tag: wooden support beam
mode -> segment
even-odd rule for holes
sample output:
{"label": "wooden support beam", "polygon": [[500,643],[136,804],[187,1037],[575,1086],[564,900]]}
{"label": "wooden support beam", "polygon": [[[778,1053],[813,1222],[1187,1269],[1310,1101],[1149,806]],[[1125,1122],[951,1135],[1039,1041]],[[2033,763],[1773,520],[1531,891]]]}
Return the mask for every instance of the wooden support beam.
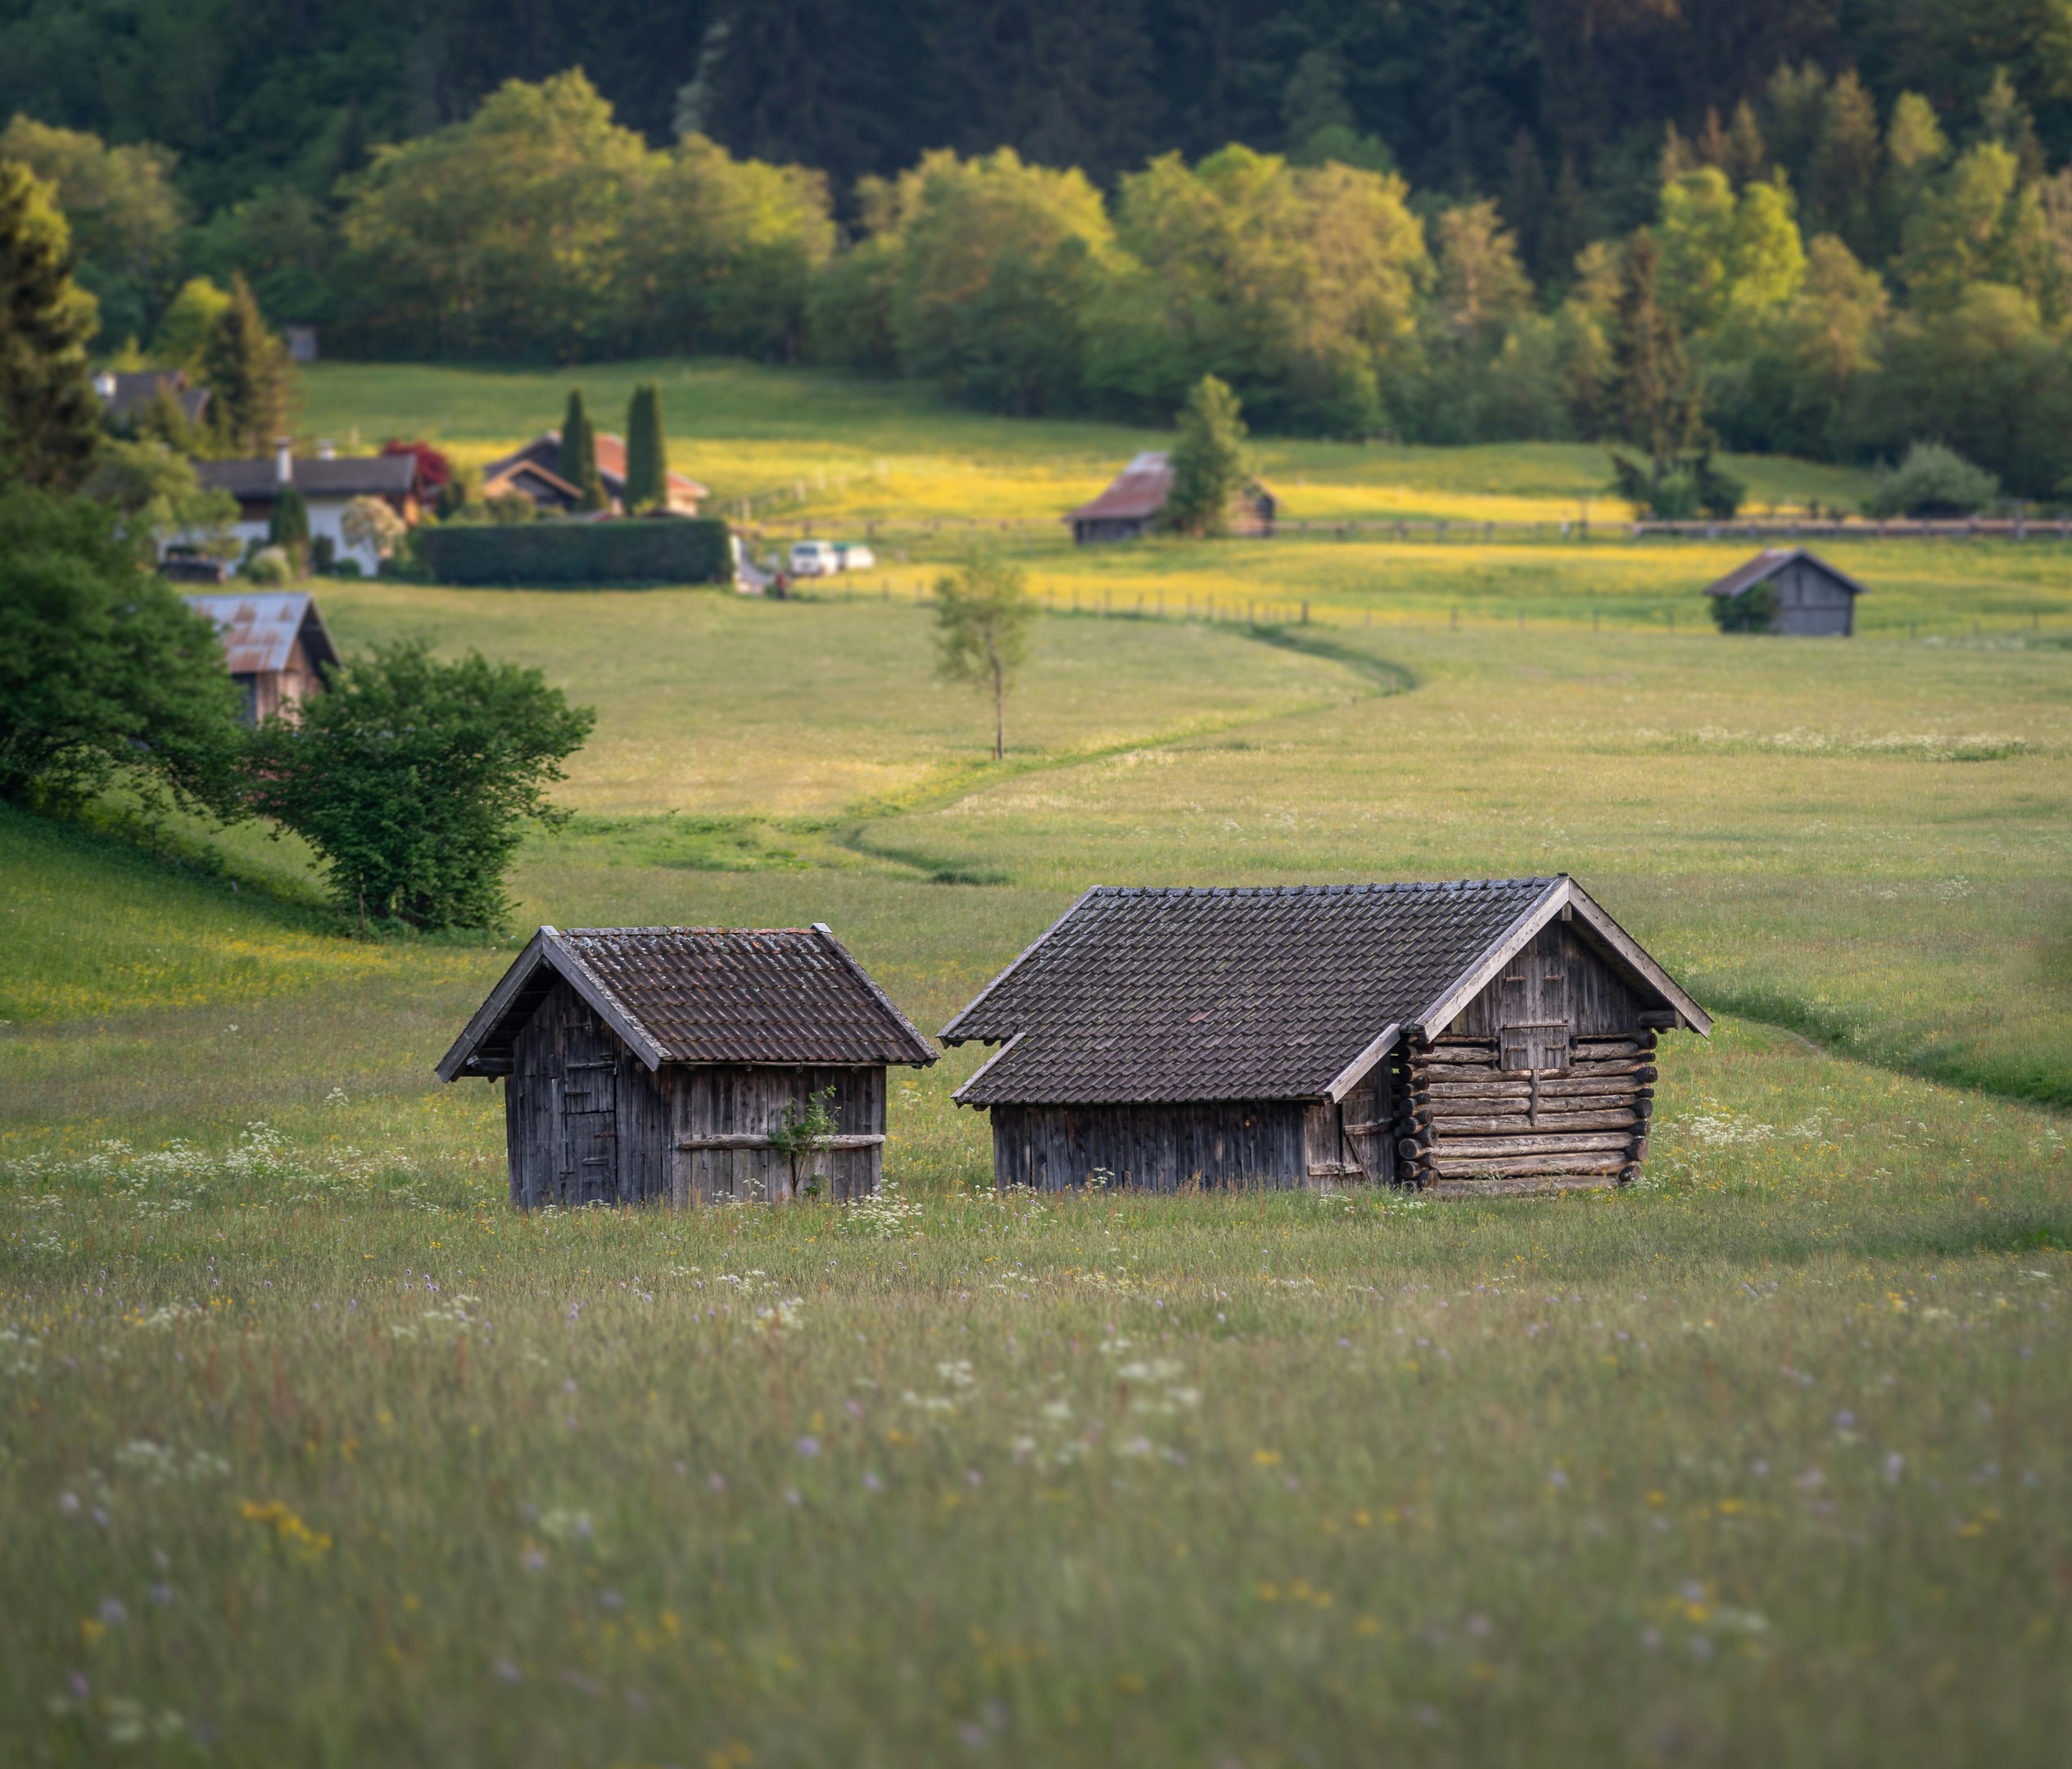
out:
{"label": "wooden support beam", "polygon": [[[770,1149],[779,1146],[768,1133],[726,1133],[689,1137],[679,1139],[676,1146],[681,1151]],[[881,1146],[886,1139],[882,1133],[860,1134],[833,1134],[817,1138],[806,1152],[863,1149]]]}

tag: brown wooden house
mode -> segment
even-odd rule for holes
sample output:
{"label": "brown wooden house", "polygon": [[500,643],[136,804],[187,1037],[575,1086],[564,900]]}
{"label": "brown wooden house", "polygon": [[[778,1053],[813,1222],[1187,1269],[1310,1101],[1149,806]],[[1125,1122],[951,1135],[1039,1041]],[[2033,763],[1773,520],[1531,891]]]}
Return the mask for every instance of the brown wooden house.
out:
{"label": "brown wooden house", "polygon": [[1094,889],[946,1027],[943,1040],[1002,1045],[955,1097],[992,1115],[997,1183],[1053,1189],[1105,1180],[1157,1189],[1239,1183],[1282,1188],[1359,1181],[1391,1182],[1450,1193],[1623,1183],[1646,1155],[1657,1033],[1678,1026],[1708,1034],[1708,1016],[1576,883],[1566,876],[1452,883],[1213,889]]}
{"label": "brown wooden house", "polygon": [[[571,509],[581,494],[559,474],[560,431],[553,429],[544,432],[517,450],[488,464],[483,469],[484,495],[522,494],[530,496],[544,509]],[[627,447],[623,439],[611,432],[596,432],[594,440],[599,481],[613,508],[623,507],[626,490]],[[695,517],[709,490],[681,473],[666,473],[667,495],[663,508],[668,514]]]}
{"label": "brown wooden house", "polygon": [[305,591],[243,594],[192,594],[183,599],[215,623],[223,640],[228,671],[246,693],[245,721],[254,724],[278,711],[290,709],[327,688],[322,672],[341,661],[318,611],[314,597]]}
{"label": "brown wooden house", "polygon": [[[1083,545],[1138,538],[1154,531],[1171,491],[1173,476],[1169,454],[1163,451],[1144,451],[1133,458],[1119,477],[1095,500],[1071,511],[1063,518],[1072,528],[1075,544]],[[1253,481],[1233,500],[1229,523],[1232,533],[1255,536],[1271,536],[1278,507],[1276,499],[1263,485]]]}
{"label": "brown wooden house", "polygon": [[[823,925],[808,929],[735,930],[666,927],[539,930],[437,1067],[447,1082],[473,1076],[504,1079],[511,1201],[518,1207],[785,1199],[811,1186],[839,1201],[875,1192],[881,1179],[888,1065],[926,1065],[939,1055]],[[775,1137],[803,1117],[813,1097],[821,1099],[836,1129],[795,1160]]]}

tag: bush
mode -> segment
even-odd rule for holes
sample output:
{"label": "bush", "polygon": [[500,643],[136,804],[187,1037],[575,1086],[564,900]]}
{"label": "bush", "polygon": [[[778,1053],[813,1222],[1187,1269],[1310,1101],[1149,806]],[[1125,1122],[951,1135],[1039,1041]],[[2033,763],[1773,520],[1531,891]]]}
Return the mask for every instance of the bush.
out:
{"label": "bush", "polygon": [[210,622],[190,610],[174,589],[145,569],[137,545],[122,536],[114,513],[88,500],[62,500],[20,488],[0,498],[0,799],[63,809],[121,780],[190,806],[234,816],[241,800],[242,694],[224,669],[221,645]]}
{"label": "bush", "polygon": [[278,587],[292,581],[294,572],[287,553],[279,546],[268,545],[257,550],[245,567],[243,574],[249,581],[265,587]]}
{"label": "bush", "polygon": [[590,710],[571,708],[537,670],[488,663],[477,653],[451,664],[432,659],[421,644],[378,649],[331,676],[331,691],[304,702],[296,719],[269,718],[256,738],[254,778],[259,808],[305,839],[323,858],[328,882],[342,907],[364,919],[398,919],[420,927],[495,926],[509,912],[502,880],[528,820],[553,825],[563,817],[545,794],[595,723]]}
{"label": "bush", "polygon": [[730,533],[726,523],[715,518],[510,523],[421,527],[412,537],[418,559],[436,581],[463,586],[590,586],[607,584],[693,584],[725,581],[732,575]]}
{"label": "bush", "polygon": [[1753,586],[1739,595],[1710,597],[1712,614],[1717,628],[1723,633],[1757,633],[1771,631],[1777,609],[1777,595],[1774,586],[1767,582]]}
{"label": "bush", "polygon": [[1874,517],[1947,518],[1970,515],[1993,504],[2000,496],[2000,482],[1995,475],[1972,464],[1940,442],[1916,442],[1911,445],[1898,468],[1881,468],[1875,489],[1863,506],[1865,514]]}

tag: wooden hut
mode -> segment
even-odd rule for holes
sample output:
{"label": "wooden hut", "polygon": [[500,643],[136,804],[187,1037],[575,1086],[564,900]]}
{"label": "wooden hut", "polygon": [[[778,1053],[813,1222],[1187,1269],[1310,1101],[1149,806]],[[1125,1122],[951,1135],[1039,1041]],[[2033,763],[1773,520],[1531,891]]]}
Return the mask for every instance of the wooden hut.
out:
{"label": "wooden hut", "polygon": [[1853,600],[1866,590],[1859,581],[1804,548],[1767,549],[1708,587],[1706,593],[1714,597],[1742,597],[1762,586],[1770,586],[1775,596],[1775,609],[1769,631],[1786,636],[1849,636],[1853,633]]}
{"label": "wooden hut", "polygon": [[[437,1067],[447,1082],[472,1076],[504,1079],[511,1202],[518,1206],[785,1199],[812,1186],[839,1201],[873,1192],[881,1179],[888,1065],[926,1065],[938,1055],[824,925],[807,929],[541,928]],[[803,1153],[785,1147],[784,1134],[804,1118],[814,1097],[823,1102],[835,1129]]]}
{"label": "wooden hut", "polygon": [[[1072,528],[1075,545],[1137,539],[1153,531],[1170,493],[1173,477],[1169,455],[1162,451],[1145,451],[1134,456],[1118,477],[1097,499],[1073,510],[1063,518]],[[1233,533],[1256,536],[1270,536],[1278,512],[1278,501],[1264,486],[1252,481],[1233,501],[1229,524]]]}
{"label": "wooden hut", "polygon": [[1451,883],[1212,889],[1095,888],[952,1020],[942,1038],[1002,1045],[955,1097],[991,1114],[997,1183],[1056,1190],[1095,1178],[1156,1189],[1237,1183],[1286,1188],[1355,1181],[1395,1182],[1446,1193],[1625,1183],[1645,1158],[1657,1033],[1678,1026],[1708,1034],[1708,1016],[1578,884],[1565,876]]}
{"label": "wooden hut", "polygon": [[305,592],[192,594],[183,598],[189,606],[211,620],[222,638],[228,672],[246,694],[246,722],[254,724],[278,711],[291,709],[327,687],[322,672],[341,661],[311,595]]}

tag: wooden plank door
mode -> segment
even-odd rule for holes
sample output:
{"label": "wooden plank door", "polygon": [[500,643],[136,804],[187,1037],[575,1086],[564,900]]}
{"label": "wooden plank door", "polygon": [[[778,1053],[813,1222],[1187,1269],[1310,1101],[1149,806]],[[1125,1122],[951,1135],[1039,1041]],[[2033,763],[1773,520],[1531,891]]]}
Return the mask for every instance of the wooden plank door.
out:
{"label": "wooden plank door", "polygon": [[1566,966],[1559,931],[1550,930],[1542,934],[1506,968],[1500,980],[1500,1066],[1508,1070],[1564,1071],[1569,1068],[1572,1025]]}
{"label": "wooden plank door", "polygon": [[618,1082],[618,1060],[612,1034],[583,1011],[582,1018],[564,1025],[564,1060],[560,1088],[561,1201],[571,1206],[619,1202]]}

